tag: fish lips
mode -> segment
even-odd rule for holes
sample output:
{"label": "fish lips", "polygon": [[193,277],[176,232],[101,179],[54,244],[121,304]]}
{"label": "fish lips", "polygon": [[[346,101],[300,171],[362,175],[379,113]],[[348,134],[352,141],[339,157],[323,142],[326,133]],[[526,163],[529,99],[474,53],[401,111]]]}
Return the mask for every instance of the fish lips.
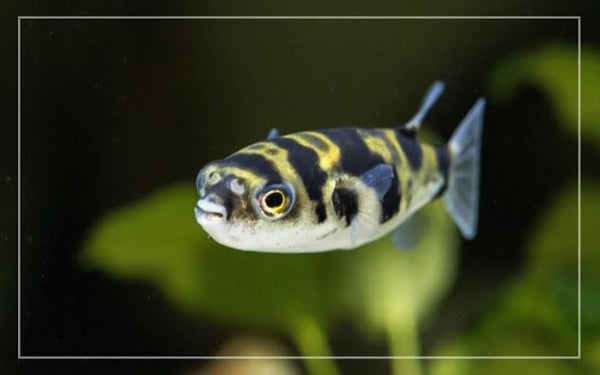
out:
{"label": "fish lips", "polygon": [[198,201],[194,209],[194,211],[198,224],[202,225],[207,222],[224,221],[228,216],[227,210],[225,206],[217,203],[213,201],[206,198],[203,198]]}

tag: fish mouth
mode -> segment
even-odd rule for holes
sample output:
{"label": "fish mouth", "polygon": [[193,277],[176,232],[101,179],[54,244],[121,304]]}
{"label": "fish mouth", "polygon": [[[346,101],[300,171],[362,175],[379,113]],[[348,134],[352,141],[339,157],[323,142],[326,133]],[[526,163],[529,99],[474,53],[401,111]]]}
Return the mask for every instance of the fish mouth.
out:
{"label": "fish mouth", "polygon": [[199,224],[201,219],[216,220],[223,220],[227,215],[227,211],[224,206],[205,199],[200,199],[194,209],[195,215]]}

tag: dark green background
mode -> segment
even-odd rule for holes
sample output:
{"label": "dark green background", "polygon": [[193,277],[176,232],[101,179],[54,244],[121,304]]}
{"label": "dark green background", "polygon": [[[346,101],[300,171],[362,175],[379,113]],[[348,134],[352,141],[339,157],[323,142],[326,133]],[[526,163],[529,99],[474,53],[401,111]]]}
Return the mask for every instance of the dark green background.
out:
{"label": "dark green background", "polygon": [[[117,281],[100,273],[81,270],[76,257],[92,224],[105,213],[174,182],[193,181],[201,165],[264,137],[273,125],[285,133],[334,126],[395,126],[411,117],[432,80],[445,80],[447,90],[428,118],[427,127],[446,139],[477,97],[488,95],[490,73],[501,59],[547,42],[576,43],[577,22],[570,20],[22,20],[22,95],[23,355],[188,354],[211,353],[237,328],[191,318],[175,309],[152,286]],[[548,99],[535,87],[524,85],[508,103],[488,102],[484,139],[480,233],[475,241],[464,242],[456,284],[440,308],[446,312],[422,334],[426,351],[429,340],[463,330],[475,321],[494,295],[489,292],[521,271],[528,227],[549,201],[556,188],[576,177],[576,141],[560,132]],[[11,340],[2,346],[8,374],[21,370],[25,373],[177,373],[196,364],[189,362],[31,362],[15,363],[15,267],[0,278],[7,287],[2,293],[0,333]],[[356,8],[276,11],[272,8],[239,8],[189,3],[170,9],[113,2],[94,9],[65,10],[55,4],[44,8],[11,3],[13,14],[360,14],[368,10]],[[471,14],[547,14],[597,12],[597,2],[586,2],[582,8],[556,1],[525,9],[516,3],[510,9],[474,9],[475,3],[463,3]],[[3,19],[3,65],[9,73],[7,88],[16,92],[15,47],[16,18]],[[15,264],[15,211],[11,208],[2,214],[3,263]],[[16,194],[15,143],[4,148],[2,188],[10,203]],[[15,95],[6,94],[2,124],[14,123]],[[333,349],[355,339],[349,330],[337,330],[331,337]],[[372,13],[416,14],[416,7],[410,11],[392,6],[368,11]],[[599,29],[585,26],[584,43],[595,44]],[[468,14],[460,9],[430,9],[422,14]],[[2,138],[16,140],[16,127],[2,125]],[[598,176],[598,169],[590,164],[583,176]],[[371,363],[382,373],[388,370],[384,363]],[[584,155],[597,156],[597,151],[584,147]],[[354,366],[340,364],[350,375]],[[377,345],[364,350],[379,351]]]}

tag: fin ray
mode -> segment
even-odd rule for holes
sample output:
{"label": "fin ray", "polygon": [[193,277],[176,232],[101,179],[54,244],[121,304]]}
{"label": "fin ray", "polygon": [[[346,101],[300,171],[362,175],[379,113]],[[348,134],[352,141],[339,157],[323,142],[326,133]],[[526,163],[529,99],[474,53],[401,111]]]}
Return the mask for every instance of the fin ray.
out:
{"label": "fin ray", "polygon": [[381,201],[391,186],[394,175],[393,167],[389,164],[379,164],[366,172],[361,176],[361,180],[368,186],[374,189],[379,199]]}
{"label": "fin ray", "polygon": [[448,147],[453,159],[449,175],[448,187],[443,197],[447,209],[453,219],[458,226],[464,238],[469,239],[474,238],[477,232],[479,197],[480,171],[480,158],[485,100],[481,97],[474,105],[456,129],[449,142]]}
{"label": "fin ray", "polygon": [[440,96],[443,92],[445,87],[444,83],[440,81],[435,81],[432,85],[428,90],[424,97],[420,108],[410,121],[401,127],[407,130],[415,130],[419,129],[423,120],[432,106],[436,103]]}
{"label": "fin ray", "polygon": [[428,230],[429,224],[427,217],[420,212],[416,212],[399,225],[392,233],[393,244],[400,250],[405,250],[413,248],[418,244]]}
{"label": "fin ray", "polygon": [[272,128],[268,134],[267,139],[270,140],[275,138],[279,138],[280,136],[280,134],[277,128]]}

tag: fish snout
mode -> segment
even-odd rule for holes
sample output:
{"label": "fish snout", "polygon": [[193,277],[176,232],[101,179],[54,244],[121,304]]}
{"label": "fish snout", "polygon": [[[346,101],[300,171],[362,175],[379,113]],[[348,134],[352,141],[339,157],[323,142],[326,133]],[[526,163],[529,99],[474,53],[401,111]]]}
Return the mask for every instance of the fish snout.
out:
{"label": "fish snout", "polygon": [[223,175],[217,172],[208,173],[208,176],[201,174],[198,184],[200,199],[196,205],[195,210],[197,221],[201,224],[201,220],[205,223],[209,220],[213,222],[229,220],[236,203],[240,201],[240,194],[245,193],[245,188],[235,176],[227,175]]}
{"label": "fish snout", "polygon": [[201,219],[216,220],[224,220],[228,217],[228,213],[226,208],[221,199],[217,195],[211,194],[206,197],[199,200],[198,201],[194,209],[196,217],[199,223]]}

